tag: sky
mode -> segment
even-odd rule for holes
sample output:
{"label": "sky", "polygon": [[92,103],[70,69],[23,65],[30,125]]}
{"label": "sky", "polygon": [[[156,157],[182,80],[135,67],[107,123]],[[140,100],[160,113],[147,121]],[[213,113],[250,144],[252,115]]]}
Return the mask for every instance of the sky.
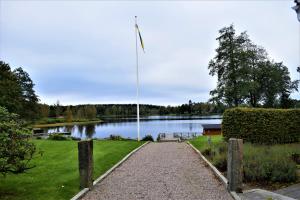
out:
{"label": "sky", "polygon": [[[209,75],[208,62],[214,57],[217,44],[218,30],[233,23],[238,33],[246,30],[253,42],[264,47],[272,59],[283,62],[289,69],[292,79],[300,79],[296,69],[300,64],[300,24],[297,20],[296,13],[290,8],[294,5],[293,0],[209,1],[134,1],[117,1],[113,2],[103,1],[21,1],[0,0],[0,59],[10,64],[11,68],[22,67],[27,71],[35,84],[35,90],[42,103],[54,104],[58,99],[62,105],[94,103],[136,103],[136,66],[134,16],[138,16],[138,22],[145,45],[145,54],[139,47],[140,103],[146,104],[175,105],[186,103],[190,100],[195,102],[206,101],[210,98],[209,91],[216,87],[216,78]],[[300,100],[300,95],[297,91],[291,96]]]}

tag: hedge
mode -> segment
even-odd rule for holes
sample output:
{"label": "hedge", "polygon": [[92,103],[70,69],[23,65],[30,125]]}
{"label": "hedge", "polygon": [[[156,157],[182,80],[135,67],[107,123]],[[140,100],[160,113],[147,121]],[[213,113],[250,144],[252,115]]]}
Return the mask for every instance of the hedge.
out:
{"label": "hedge", "polygon": [[247,142],[265,144],[272,144],[289,143],[300,142],[300,109],[274,109],[252,108],[234,108],[232,109],[228,109],[223,113],[222,129],[223,135],[227,141],[230,138],[240,138]]}

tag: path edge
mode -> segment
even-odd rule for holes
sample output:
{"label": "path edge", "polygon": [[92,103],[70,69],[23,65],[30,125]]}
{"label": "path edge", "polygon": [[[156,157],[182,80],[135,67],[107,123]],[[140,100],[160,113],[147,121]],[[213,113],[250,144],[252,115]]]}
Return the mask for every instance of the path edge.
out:
{"label": "path edge", "polygon": [[[201,152],[188,141],[186,142],[198,155],[199,153],[200,158],[205,162],[217,177],[225,186],[226,187],[227,187],[228,181],[217,168],[204,157]],[[233,199],[237,200],[241,200],[242,199],[238,196],[236,192],[232,191],[228,191],[233,198]]]}
{"label": "path edge", "polygon": [[[93,186],[100,182],[105,178],[118,167],[130,157],[139,150],[146,145],[150,143],[150,141],[147,142],[138,147],[133,150],[128,154],[121,160],[112,167],[99,177],[93,182]],[[89,190],[90,192],[89,188],[85,188],[80,191],[74,196],[69,200],[78,200],[82,198]]]}

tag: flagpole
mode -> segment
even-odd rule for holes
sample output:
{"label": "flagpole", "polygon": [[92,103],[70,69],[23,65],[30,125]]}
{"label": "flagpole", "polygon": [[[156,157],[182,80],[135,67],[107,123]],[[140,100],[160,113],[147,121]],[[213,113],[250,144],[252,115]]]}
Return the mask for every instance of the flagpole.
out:
{"label": "flagpole", "polygon": [[139,78],[138,61],[138,55],[137,34],[137,16],[135,16],[135,32],[136,48],[136,89],[137,105],[137,140],[140,141],[140,123],[139,106]]}

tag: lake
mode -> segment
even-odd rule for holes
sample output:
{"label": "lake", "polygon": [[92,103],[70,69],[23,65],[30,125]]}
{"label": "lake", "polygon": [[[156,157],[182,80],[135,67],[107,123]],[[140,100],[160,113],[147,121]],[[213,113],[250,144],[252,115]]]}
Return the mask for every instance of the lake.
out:
{"label": "lake", "polygon": [[[145,117],[141,118],[140,125],[140,130],[141,138],[146,135],[151,134],[155,140],[159,133],[197,133],[197,135],[201,135],[203,130],[201,124],[217,124],[221,123],[221,116],[214,115],[212,116],[153,116]],[[113,134],[116,135],[120,135],[125,138],[137,139],[137,124],[136,119],[132,118],[125,118],[123,119],[106,119],[106,122],[93,124],[81,125],[63,126],[59,127],[43,128],[45,132],[49,133],[58,132],[71,132],[71,136],[82,138],[99,138],[101,139],[106,138]]]}

